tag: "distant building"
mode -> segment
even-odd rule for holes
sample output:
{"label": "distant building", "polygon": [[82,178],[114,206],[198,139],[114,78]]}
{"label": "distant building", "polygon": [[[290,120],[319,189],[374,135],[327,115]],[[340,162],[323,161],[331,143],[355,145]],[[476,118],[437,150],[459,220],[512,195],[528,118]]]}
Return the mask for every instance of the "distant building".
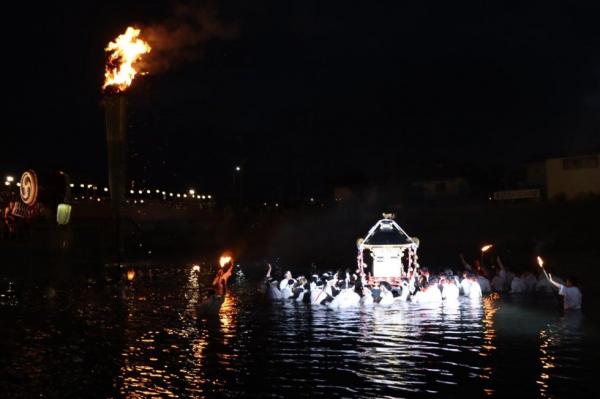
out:
{"label": "distant building", "polygon": [[534,162],[527,165],[527,181],[530,186],[543,188],[546,194],[546,197],[550,199],[564,196],[566,199],[570,199],[591,194],[600,195],[600,154],[568,157],[552,158],[537,162]]}
{"label": "distant building", "polygon": [[422,195],[426,198],[446,197],[459,196],[468,192],[469,186],[467,180],[463,177],[450,177],[446,178],[432,179],[417,181],[412,183],[413,187],[417,188]]}

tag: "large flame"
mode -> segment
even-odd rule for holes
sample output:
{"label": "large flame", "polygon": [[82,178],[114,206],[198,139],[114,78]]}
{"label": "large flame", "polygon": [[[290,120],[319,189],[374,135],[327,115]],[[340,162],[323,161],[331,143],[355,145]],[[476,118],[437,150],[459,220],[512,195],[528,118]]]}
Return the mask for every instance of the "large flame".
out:
{"label": "large flame", "polygon": [[223,267],[227,264],[232,261],[232,257],[228,255],[224,255],[220,257],[219,262],[220,266]]}
{"label": "large flame", "polygon": [[143,55],[149,53],[151,49],[147,42],[139,38],[140,30],[132,27],[128,27],[125,33],[117,37],[114,42],[110,42],[104,50],[110,53],[105,73],[105,81],[103,87],[105,89],[110,86],[115,88],[118,91],[123,91],[130,86],[135,76],[138,72],[133,65],[140,60]]}

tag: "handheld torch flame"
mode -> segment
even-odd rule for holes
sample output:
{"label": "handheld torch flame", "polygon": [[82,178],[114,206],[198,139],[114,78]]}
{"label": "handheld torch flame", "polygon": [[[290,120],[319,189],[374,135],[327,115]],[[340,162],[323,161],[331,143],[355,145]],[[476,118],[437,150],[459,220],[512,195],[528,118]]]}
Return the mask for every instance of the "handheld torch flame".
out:
{"label": "handheld torch flame", "polygon": [[481,248],[481,252],[485,252],[489,250],[489,249],[493,247],[493,245],[486,245]]}
{"label": "handheld torch flame", "polygon": [[135,76],[138,72],[133,65],[140,60],[143,55],[149,53],[151,49],[147,42],[139,38],[140,30],[132,27],[128,27],[125,33],[118,36],[114,42],[110,42],[104,50],[110,53],[105,72],[105,78],[103,90],[110,86],[115,88],[118,91],[123,91],[130,86]]}
{"label": "handheld torch flame", "polygon": [[232,260],[231,256],[225,255],[223,256],[221,256],[219,262],[220,266],[223,267],[227,264],[232,261]]}
{"label": "handheld torch flame", "polygon": [[538,264],[542,269],[543,267],[544,263],[543,259],[539,256],[537,256],[537,260]]}
{"label": "handheld torch flame", "polygon": [[131,269],[130,268],[127,272],[127,280],[129,281],[133,281],[135,277],[135,270]]}

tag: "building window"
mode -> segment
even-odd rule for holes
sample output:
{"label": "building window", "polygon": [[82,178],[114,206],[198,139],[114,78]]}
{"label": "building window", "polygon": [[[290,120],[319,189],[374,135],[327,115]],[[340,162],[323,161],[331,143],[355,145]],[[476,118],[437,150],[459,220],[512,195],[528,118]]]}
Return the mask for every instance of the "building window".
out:
{"label": "building window", "polygon": [[587,157],[581,157],[569,158],[563,159],[563,169],[566,170],[575,169],[579,169],[598,168],[599,164],[597,156],[589,156]]}

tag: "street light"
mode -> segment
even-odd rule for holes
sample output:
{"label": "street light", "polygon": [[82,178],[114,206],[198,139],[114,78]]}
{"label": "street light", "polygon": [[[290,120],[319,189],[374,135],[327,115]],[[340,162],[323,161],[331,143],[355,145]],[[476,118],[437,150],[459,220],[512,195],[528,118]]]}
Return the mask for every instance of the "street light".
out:
{"label": "street light", "polygon": [[242,207],[243,199],[243,188],[242,175],[241,170],[242,170],[241,166],[237,165],[236,167],[235,165],[235,171],[233,174],[233,191],[235,196],[235,194],[236,188],[239,190],[239,205],[240,209]]}
{"label": "street light", "polygon": [[6,176],[6,181],[11,183],[14,182],[14,177],[12,176]]}
{"label": "street light", "polygon": [[195,190],[193,189],[189,189],[189,191],[188,191],[190,195],[193,195],[191,196],[195,195]]}

